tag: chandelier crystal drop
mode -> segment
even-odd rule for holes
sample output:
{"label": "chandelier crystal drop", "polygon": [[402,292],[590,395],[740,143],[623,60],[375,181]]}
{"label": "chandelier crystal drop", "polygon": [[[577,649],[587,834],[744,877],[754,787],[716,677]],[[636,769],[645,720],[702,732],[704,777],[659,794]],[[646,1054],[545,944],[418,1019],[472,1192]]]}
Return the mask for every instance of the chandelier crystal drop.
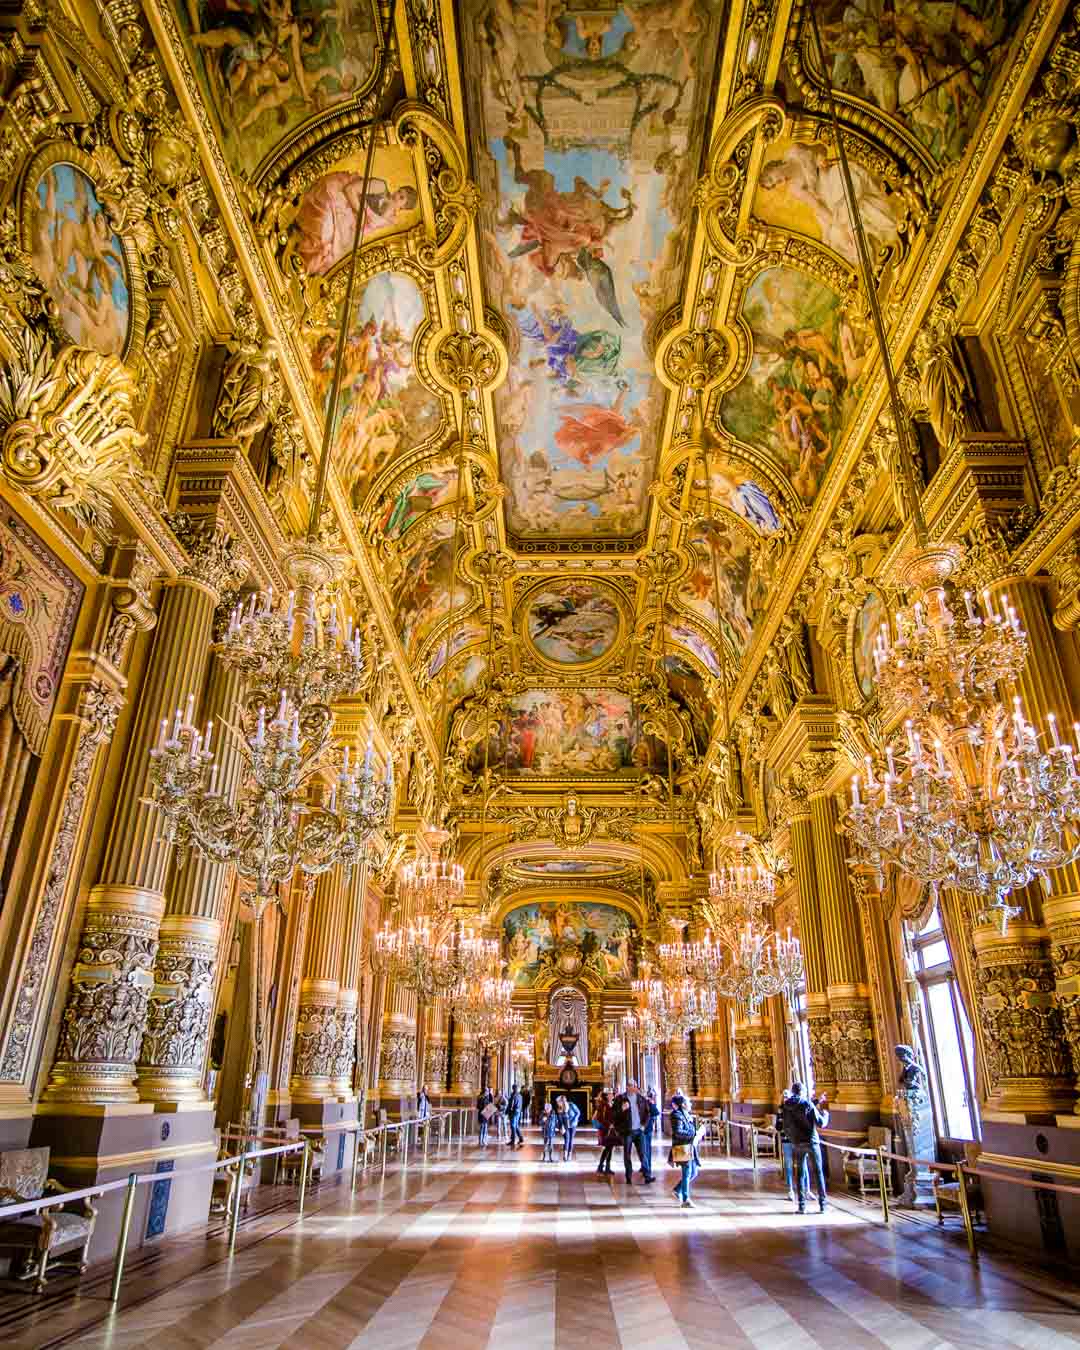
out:
{"label": "chandelier crystal drop", "polygon": [[431,852],[418,856],[403,866],[399,875],[399,891],[403,904],[412,912],[436,919],[449,913],[463,899],[465,887],[463,866],[441,856],[441,851],[450,837],[448,830],[429,830],[426,835]]}
{"label": "chandelier crystal drop", "polygon": [[907,577],[917,598],[898,613],[896,634],[883,625],[874,651],[883,700],[903,700],[912,710],[901,738],[887,748],[881,764],[866,758],[864,775],[853,779],[852,800],[843,821],[859,856],[882,877],[890,865],[932,888],[952,887],[975,900],[977,923],[996,923],[1003,933],[1020,909],[1008,902],[1009,893],[1038,879],[1048,889],[1049,872],[1080,858],[1080,791],[1075,762],[1080,749],[1062,738],[1051,714],[1044,737],[1025,717],[1019,698],[1014,698],[1011,714],[998,694],[999,682],[1015,681],[1026,661],[1028,642],[1014,609],[1003,599],[999,610],[985,594],[979,607],[969,593],[963,597],[964,613],[958,617],[950,603],[949,579],[960,557],[957,547],[926,548],[908,564]]}

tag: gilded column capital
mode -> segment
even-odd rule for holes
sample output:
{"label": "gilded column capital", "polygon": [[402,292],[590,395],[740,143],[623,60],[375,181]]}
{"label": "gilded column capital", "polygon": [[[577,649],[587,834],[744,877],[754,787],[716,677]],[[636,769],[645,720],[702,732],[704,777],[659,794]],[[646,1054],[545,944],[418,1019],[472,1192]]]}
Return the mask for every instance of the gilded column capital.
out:
{"label": "gilded column capital", "polygon": [[181,571],[181,578],[198,584],[208,590],[216,606],[224,593],[239,586],[250,571],[250,562],[223,525],[208,518],[202,519],[182,513],[172,519],[173,528],[188,557],[187,565]]}
{"label": "gilded column capital", "polygon": [[136,632],[152,630],[157,622],[157,613],[152,600],[152,591],[159,570],[157,561],[140,540],[133,548],[128,576],[116,585],[112,594],[112,613],[102,643],[102,654],[118,672],[124,668],[131,642]]}
{"label": "gilded column capital", "polygon": [[1055,583],[1056,595],[1052,615],[1053,625],[1061,631],[1074,631],[1080,622],[1080,541],[1075,536],[1070,539],[1048,560],[1047,568]]}

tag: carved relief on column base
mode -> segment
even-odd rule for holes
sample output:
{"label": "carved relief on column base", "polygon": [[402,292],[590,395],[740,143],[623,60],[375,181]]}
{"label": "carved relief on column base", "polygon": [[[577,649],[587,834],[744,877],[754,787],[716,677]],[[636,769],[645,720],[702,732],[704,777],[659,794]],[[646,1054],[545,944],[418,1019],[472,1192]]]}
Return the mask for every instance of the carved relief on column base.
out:
{"label": "carved relief on column base", "polygon": [[218,920],[196,915],[167,915],[161,922],[159,947],[155,968],[155,984],[151,991],[138,1068],[138,1088],[142,1099],[157,1102],[204,1103],[203,1076],[208,1043],[221,924]]}
{"label": "carved relief on column base", "polygon": [[[1061,1016],[1062,1031],[1070,1053],[1075,1092],[1080,1093],[1080,895],[1048,898],[1043,904],[1043,914],[1050,936],[1050,954],[1055,983],[1055,1000]],[[1080,1116],[1080,1094],[1072,1110]]]}
{"label": "carved relief on column base", "polygon": [[450,1095],[456,1097],[464,1097],[478,1093],[480,1083],[481,1061],[481,1049],[473,1037],[462,1034],[459,1029],[455,1035],[452,1057]]}
{"label": "carved relief on column base", "polygon": [[356,990],[347,989],[339,992],[337,1014],[338,1039],[334,1056],[334,1074],[333,1089],[339,1098],[353,1097],[353,1070],[355,1062],[358,1013],[358,994]]}
{"label": "carved relief on column base", "polygon": [[831,1096],[835,1094],[837,1080],[831,1021],[827,997],[822,994],[809,994],[807,998],[807,1027],[815,1090],[820,1093],[824,1092]]}
{"label": "carved relief on column base", "polygon": [[380,1055],[378,1092],[381,1097],[411,1096],[416,1091],[416,1028],[413,1020],[400,1014],[390,1014],[384,1017]]}
{"label": "carved relief on column base", "polygon": [[990,1094],[985,1108],[996,1115],[1046,1116],[1073,1111],[1076,1099],[1073,1083],[1073,1066],[1061,1008],[1057,1000],[1055,974],[1045,928],[1021,921],[1011,923],[1005,935],[992,928],[978,928],[973,935],[976,958],[976,992],[983,1029]]}
{"label": "carved relief on column base", "polygon": [[423,1079],[424,1086],[430,1097],[445,1095],[449,1065],[448,1059],[449,1053],[448,1041],[445,1033],[431,1032],[427,1037],[425,1045]]}
{"label": "carved relief on column base", "polygon": [[158,947],[158,932],[165,904],[162,893],[124,885],[98,885],[91,892],[62,1019],[56,1058],[43,1103],[87,1104],[136,1103],[139,1095],[134,1085],[136,1062],[144,1033]]}
{"label": "carved relief on column base", "polygon": [[306,979],[302,982],[297,1017],[290,1091],[292,1100],[298,1102],[314,1102],[335,1096],[336,1058],[339,1049],[340,1033],[337,1010],[339,993],[336,981]]}
{"label": "carved relief on column base", "polygon": [[774,1062],[771,1031],[767,1021],[763,1020],[740,1023],[736,1026],[734,1044],[739,1083],[738,1098],[740,1102],[762,1102],[772,1105],[775,1100]]}
{"label": "carved relief on column base", "polygon": [[874,1021],[872,1005],[868,994],[856,987],[829,987],[829,1030],[837,1088],[836,1105],[877,1107],[881,1098],[882,1087],[874,1038]]}

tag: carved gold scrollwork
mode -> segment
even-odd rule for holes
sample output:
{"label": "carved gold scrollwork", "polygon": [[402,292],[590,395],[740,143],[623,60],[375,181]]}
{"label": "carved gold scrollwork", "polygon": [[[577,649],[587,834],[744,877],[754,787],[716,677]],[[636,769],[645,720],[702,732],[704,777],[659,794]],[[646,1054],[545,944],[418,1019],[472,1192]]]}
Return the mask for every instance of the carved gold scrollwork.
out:
{"label": "carved gold scrollwork", "polygon": [[479,205],[479,191],[467,176],[467,161],[464,151],[450,126],[428,108],[415,103],[406,103],[397,108],[394,129],[402,145],[422,147],[434,216],[434,238],[426,240],[418,247],[417,256],[422,265],[432,270],[446,265],[458,254],[464,245]]}
{"label": "carved gold scrollwork", "polygon": [[719,377],[728,355],[728,345],[719,334],[710,331],[689,333],[677,338],[665,352],[665,369],[672,381],[695,390],[703,389]]}
{"label": "carved gold scrollwork", "polygon": [[132,410],[136,386],[130,370],[117,358],[78,347],[64,347],[55,355],[51,342],[39,340],[31,329],[25,328],[20,347],[0,376],[0,472],[14,488],[72,514],[82,525],[98,524],[106,529],[111,523],[111,494],[121,480],[142,478],[139,450],[146,438],[136,428]]}

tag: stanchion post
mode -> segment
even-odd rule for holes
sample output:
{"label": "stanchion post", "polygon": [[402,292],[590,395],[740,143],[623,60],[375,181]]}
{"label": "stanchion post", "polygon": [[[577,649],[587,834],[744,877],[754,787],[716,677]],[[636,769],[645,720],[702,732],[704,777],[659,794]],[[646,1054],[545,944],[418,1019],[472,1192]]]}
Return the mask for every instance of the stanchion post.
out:
{"label": "stanchion post", "polygon": [[430,1117],[423,1127],[423,1156],[425,1165],[428,1159],[429,1139],[431,1121]]}
{"label": "stanchion post", "polygon": [[305,1205],[309,1175],[311,1167],[311,1148],[310,1141],[306,1137],[303,1142],[300,1183],[298,1203],[299,1217],[303,1217]]}
{"label": "stanchion post", "polygon": [[125,1261],[128,1240],[132,1219],[137,1183],[137,1173],[130,1173],[125,1196],[121,1228],[116,1253],[110,1295],[110,1301],[114,1304],[118,1302]]}
{"label": "stanchion post", "polygon": [[351,1173],[350,1191],[354,1192],[356,1187],[358,1167],[360,1152],[364,1139],[364,1133],[362,1127],[358,1126],[353,1132],[354,1140]]}
{"label": "stanchion post", "polygon": [[230,1255],[234,1254],[237,1239],[246,1157],[246,1151],[242,1151],[237,1164],[236,1182],[229,1228],[229,1251]]}
{"label": "stanchion post", "polygon": [[382,1135],[381,1166],[381,1175],[385,1177],[387,1158],[388,1127],[384,1125],[380,1127]]}
{"label": "stanchion post", "polygon": [[729,1119],[725,1118],[723,1123],[724,1127],[726,1155],[729,1160],[732,1154],[731,1127],[731,1123]]}
{"label": "stanchion post", "polygon": [[401,1131],[399,1131],[399,1140],[402,1153],[401,1160],[402,1170],[407,1171],[408,1167],[410,1134],[411,1128],[410,1124],[406,1123]]}
{"label": "stanchion post", "polygon": [[978,1253],[972,1216],[971,1214],[963,1165],[957,1163],[958,1196],[970,1255],[973,1260],[978,1261]]}
{"label": "stanchion post", "polygon": [[889,1225],[891,1219],[888,1191],[886,1162],[883,1150],[880,1145],[876,1150],[883,1223]]}
{"label": "stanchion post", "polygon": [[757,1174],[758,1168],[758,1152],[756,1131],[751,1121],[750,1130],[750,1151],[753,1171]]}

